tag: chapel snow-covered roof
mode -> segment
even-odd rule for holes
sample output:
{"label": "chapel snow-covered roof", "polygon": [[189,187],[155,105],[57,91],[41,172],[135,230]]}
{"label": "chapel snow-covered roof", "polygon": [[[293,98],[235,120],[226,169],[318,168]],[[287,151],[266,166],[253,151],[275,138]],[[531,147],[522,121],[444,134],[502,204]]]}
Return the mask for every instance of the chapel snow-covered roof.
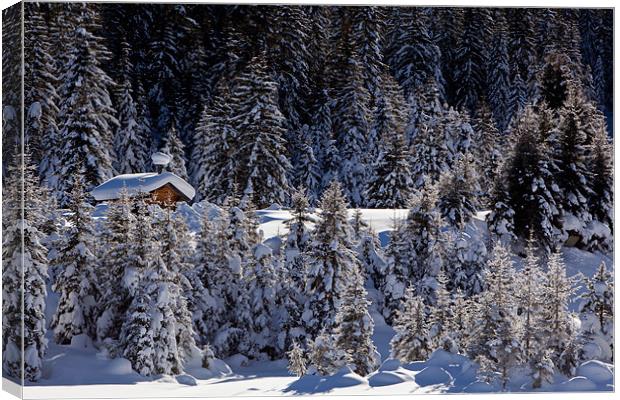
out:
{"label": "chapel snow-covered roof", "polygon": [[190,200],[195,196],[195,189],[186,181],[173,173],[165,171],[161,173],[147,173],[127,174],[119,175],[101,184],[91,191],[92,196],[98,201],[112,200],[120,198],[121,190],[125,187],[130,197],[139,193],[148,193],[169,184]]}

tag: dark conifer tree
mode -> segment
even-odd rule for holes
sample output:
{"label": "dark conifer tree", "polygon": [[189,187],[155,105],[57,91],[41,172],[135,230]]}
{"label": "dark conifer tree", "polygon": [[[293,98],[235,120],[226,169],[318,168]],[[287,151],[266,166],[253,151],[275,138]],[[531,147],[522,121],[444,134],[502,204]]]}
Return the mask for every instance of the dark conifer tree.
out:
{"label": "dark conifer tree", "polygon": [[479,177],[481,193],[484,201],[488,200],[495,180],[497,178],[502,158],[502,150],[505,145],[505,141],[493,119],[491,111],[486,103],[482,103],[476,114],[473,124],[475,134],[472,142],[472,153],[477,155],[474,159]]}
{"label": "dark conifer tree", "polygon": [[40,173],[48,185],[55,183],[54,171],[57,166],[57,150],[58,130],[57,121],[60,99],[57,93],[58,81],[58,74],[52,54],[51,37],[48,24],[45,19],[45,15],[38,5],[29,4],[24,7],[26,12],[24,42],[25,65],[24,88],[25,125],[24,138],[25,142],[31,149],[33,160],[39,167]]}
{"label": "dark conifer tree", "polygon": [[118,124],[112,104],[109,90],[113,85],[111,78],[100,68],[107,59],[107,54],[99,39],[83,27],[77,27],[72,36],[74,44],[70,60],[62,77],[63,85],[60,92],[63,99],[60,109],[60,134],[63,139],[59,153],[59,164],[61,168],[57,173],[64,176],[55,187],[63,205],[68,201],[68,193],[72,188],[77,177],[83,176],[85,189],[89,190],[112,176],[112,145],[113,133]]}
{"label": "dark conifer tree", "polygon": [[236,134],[231,119],[231,109],[228,100],[229,93],[226,85],[222,84],[218,86],[210,106],[205,106],[202,112],[194,134],[191,167],[192,179],[195,183],[197,188],[198,200],[205,199],[221,205],[228,196],[234,194],[235,179],[234,174],[237,168],[237,162],[232,154],[234,141]]}
{"label": "dark conifer tree", "polygon": [[141,121],[134,98],[135,94],[131,83],[133,68],[129,59],[131,49],[127,43],[123,43],[121,67],[124,73],[117,88],[118,110],[118,118],[119,126],[115,135],[114,146],[116,157],[115,168],[118,173],[123,174],[146,172],[146,167],[150,162],[149,158],[150,140],[151,131]]}
{"label": "dark conifer tree", "polygon": [[580,113],[581,107],[579,103],[586,101],[581,97],[585,95],[580,91],[571,91],[565,105],[560,110],[560,115],[556,147],[554,151],[554,160],[559,169],[554,179],[562,192],[561,209],[564,222],[564,228],[570,233],[581,235],[586,225],[591,219],[587,200],[591,193],[591,175],[587,163],[587,158],[590,151],[588,132],[588,126],[593,115],[584,115]]}
{"label": "dark conifer tree", "polygon": [[492,23],[491,12],[489,9],[477,8],[467,8],[464,12],[464,31],[458,46],[455,63],[457,67],[455,74],[456,81],[459,82],[459,87],[456,92],[456,104],[466,109],[471,113],[475,112],[479,99],[486,91],[487,79],[485,67],[489,61],[489,52],[487,46],[491,41],[491,29]]}
{"label": "dark conifer tree", "polygon": [[[594,220],[599,222],[606,226],[610,231],[613,231],[613,163],[612,148],[607,135],[606,131],[603,126],[599,126],[597,133],[593,140],[591,155],[588,161],[588,165],[587,169],[592,175],[590,182],[591,191],[588,202],[589,206],[589,210]],[[594,235],[590,242],[594,248],[608,248],[611,235],[607,237],[595,237],[599,235]]]}
{"label": "dark conifer tree", "polygon": [[471,219],[479,206],[479,198],[480,190],[477,173],[473,164],[473,159],[471,155],[466,155],[457,160],[450,172],[444,173],[439,182],[439,197],[438,206],[443,218],[450,225],[462,229]]}
{"label": "dark conifer tree", "polygon": [[364,203],[364,184],[367,172],[366,166],[368,161],[365,156],[365,150],[368,143],[370,124],[370,94],[364,85],[363,74],[363,66],[359,61],[356,55],[350,55],[343,67],[345,71],[341,88],[335,94],[333,116],[335,138],[341,161],[338,176],[346,195],[352,206],[358,206]]}
{"label": "dark conifer tree", "polygon": [[[561,235],[558,219],[560,211],[556,200],[558,195],[552,172],[550,148],[540,141],[540,128],[536,114],[532,108],[527,108],[517,122],[513,132],[515,142],[508,160],[504,166],[502,175],[506,182],[505,190],[498,190],[496,195],[504,195],[508,197],[494,199],[497,210],[502,212],[505,217],[511,215],[512,223],[495,223],[496,228],[503,225],[505,230],[510,224],[514,224],[514,233],[523,238],[528,237],[531,231],[541,247],[547,251],[553,250]],[[512,210],[514,214],[510,213],[508,209]]]}
{"label": "dark conifer tree", "polygon": [[502,132],[506,130],[515,111],[510,107],[514,104],[512,101],[512,76],[511,65],[508,51],[508,40],[507,23],[505,17],[500,13],[494,17],[492,46],[489,55],[489,59],[490,63],[488,75],[488,102],[499,131]]}
{"label": "dark conifer tree", "polygon": [[373,173],[367,185],[366,192],[367,203],[369,207],[378,208],[406,208],[413,195],[413,184],[409,162],[410,158],[408,149],[405,143],[404,136],[401,132],[396,131],[385,137],[382,142],[382,149],[376,162],[373,169]]}
{"label": "dark conifer tree", "polygon": [[277,86],[270,76],[264,54],[253,59],[249,66],[234,81],[234,94],[230,101],[233,106],[233,119],[239,145],[233,155],[238,165],[237,180],[243,191],[244,199],[251,201],[260,207],[266,207],[274,203],[287,204],[289,190],[288,173],[290,165],[285,146],[286,119],[279,110],[277,102]]}
{"label": "dark conifer tree", "polygon": [[397,80],[403,89],[407,100],[413,96],[417,87],[424,85],[429,79],[433,79],[436,83],[441,94],[443,89],[443,78],[441,66],[441,52],[432,37],[431,21],[426,10],[412,7],[393,10],[389,28],[393,31],[387,60]]}
{"label": "dark conifer tree", "polygon": [[185,147],[179,136],[175,124],[174,119],[170,128],[163,137],[161,143],[161,151],[166,154],[170,155],[172,158],[169,164],[164,168],[168,171],[184,179],[188,179],[185,157]]}

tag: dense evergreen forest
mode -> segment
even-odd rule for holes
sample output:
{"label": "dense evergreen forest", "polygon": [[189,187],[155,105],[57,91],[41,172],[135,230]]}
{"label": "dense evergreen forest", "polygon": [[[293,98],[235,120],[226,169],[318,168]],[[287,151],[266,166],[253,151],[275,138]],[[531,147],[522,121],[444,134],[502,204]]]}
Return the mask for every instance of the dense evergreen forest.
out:
{"label": "dense evergreen forest", "polygon": [[[27,3],[25,23],[26,95],[26,137],[43,182],[63,200],[72,186],[71,173],[85,170],[87,189],[116,174],[148,171],[152,149],[166,148],[177,158],[173,170],[193,183],[200,197],[219,204],[232,193],[248,197],[261,207],[276,203],[289,204],[290,187],[305,187],[313,205],[332,179],[339,179],[352,206],[404,207],[410,191],[436,181],[462,157],[472,154],[483,187],[490,188],[499,163],[495,153],[508,154],[525,110],[531,105],[529,117],[538,120],[548,112],[549,128],[558,131],[557,119],[571,107],[593,106],[592,113],[612,111],[612,10],[277,6],[230,6],[208,5]],[[6,46],[3,68],[8,72],[19,54]],[[4,104],[16,104],[15,91],[5,90]],[[5,156],[13,151],[12,145],[5,145]]]}
{"label": "dense evergreen forest", "polygon": [[[19,81],[7,79],[3,92],[4,210],[3,261],[10,260],[4,278],[5,349],[4,370],[19,376],[22,363],[17,344],[24,340],[28,351],[26,380],[41,379],[47,342],[44,312],[49,289],[60,297],[49,327],[57,345],[70,345],[75,336],[86,335],[110,357],[125,357],[140,375],[182,374],[184,363],[199,354],[205,364],[240,353],[252,360],[289,358],[293,373],[303,375],[307,366],[329,375],[348,362],[363,376],[378,368],[367,290],[379,292],[377,311],[397,331],[390,345],[391,357],[404,361],[422,360],[438,349],[465,354],[480,365],[481,374],[498,376],[505,388],[511,367],[529,368],[534,389],[545,384],[556,371],[572,377],[579,362],[594,359],[611,362],[613,278],[603,262],[596,276],[583,279],[582,330],[575,329],[567,304],[575,298],[576,278],[569,277],[558,249],[567,242],[585,251],[609,253],[613,244],[613,157],[610,133],[613,105],[613,10],[595,9],[532,9],[41,3],[25,3],[24,154],[15,145],[21,126]],[[159,149],[173,156],[168,170],[192,183],[200,201],[221,206],[218,218],[204,218],[199,232],[189,232],[186,221],[168,209],[151,208],[143,198],[125,195],[108,206],[104,221],[94,220],[90,190],[115,175],[153,171],[149,156]],[[347,208],[409,209],[406,219],[396,221],[385,248],[357,211],[351,220]],[[291,210],[292,218],[277,245],[263,243],[255,211],[275,204]],[[19,30],[4,29],[3,76],[19,76]],[[19,325],[21,268],[28,270],[25,334],[10,327]],[[476,212],[487,211],[488,237],[470,234]],[[2,13],[5,24],[20,24],[15,10]],[[25,237],[27,265],[17,266],[22,246]],[[524,255],[524,268],[516,272],[512,259]]]}

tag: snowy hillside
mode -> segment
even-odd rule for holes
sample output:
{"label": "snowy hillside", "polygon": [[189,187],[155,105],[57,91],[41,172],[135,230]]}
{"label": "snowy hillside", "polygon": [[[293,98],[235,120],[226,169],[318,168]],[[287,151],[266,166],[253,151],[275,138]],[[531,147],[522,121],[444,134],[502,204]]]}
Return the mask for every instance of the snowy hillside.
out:
{"label": "snowy hillside", "polygon": [[[493,392],[499,389],[478,380],[476,376],[477,365],[465,357],[438,350],[427,361],[402,364],[389,358],[389,344],[394,332],[374,306],[378,293],[370,289],[368,298],[372,301],[371,312],[375,325],[373,341],[381,355],[382,365],[378,370],[363,378],[346,368],[328,377],[309,375],[299,379],[288,372],[286,360],[268,361],[249,361],[240,355],[232,358],[208,371],[198,365],[186,369],[185,374],[178,376],[144,377],[133,371],[129,362],[124,359],[108,359],[104,352],[96,350],[87,338],[81,337],[68,346],[57,345],[51,340],[45,364],[43,380],[28,386],[24,393],[27,398],[41,398],[60,397],[68,399],[108,397],[118,395],[126,396],[157,397],[168,393],[176,397],[247,396],[266,395],[271,396],[327,393],[332,394],[370,394],[377,395],[448,392]],[[542,391],[574,391],[613,390],[613,366],[595,361],[590,362],[578,368],[577,375],[569,379],[556,372],[554,383],[542,387]],[[574,248],[564,248],[562,252],[570,276],[579,273],[592,277],[601,261],[613,266],[611,258],[598,253],[590,253]],[[291,218],[291,211],[282,209],[266,209],[256,211],[267,244],[277,236],[287,234],[285,222]],[[361,209],[363,219],[382,238],[383,246],[387,244],[387,233],[393,228],[394,218],[404,218],[409,210],[387,210]],[[202,213],[216,219],[220,208],[202,203],[191,207],[183,205],[177,212],[182,214],[197,235]],[[531,391],[528,377],[517,372],[509,387],[511,391]],[[473,230],[483,238],[487,233],[484,218],[487,213],[476,214]],[[51,292],[47,307],[49,320],[57,302],[57,296]],[[107,207],[103,204],[93,213],[101,219]],[[522,260],[515,256],[515,264],[520,268]],[[349,216],[353,216],[355,210],[349,210]],[[571,309],[576,310],[576,304],[571,304]]]}

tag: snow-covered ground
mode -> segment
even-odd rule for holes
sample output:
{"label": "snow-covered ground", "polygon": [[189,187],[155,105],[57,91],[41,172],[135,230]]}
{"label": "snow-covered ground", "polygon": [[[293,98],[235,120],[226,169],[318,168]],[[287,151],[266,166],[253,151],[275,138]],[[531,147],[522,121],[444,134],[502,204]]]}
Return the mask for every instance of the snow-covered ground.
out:
{"label": "snow-covered ground", "polygon": [[[450,392],[486,392],[500,390],[477,381],[475,364],[465,357],[438,351],[427,361],[400,365],[397,361],[387,360],[390,340],[394,333],[375,308],[370,308],[375,323],[374,342],[382,356],[383,364],[379,370],[366,377],[360,377],[346,368],[331,377],[305,376],[300,379],[289,374],[286,360],[267,362],[244,362],[238,359],[225,360],[231,369],[222,364],[209,371],[197,366],[187,368],[186,375],[174,377],[164,376],[152,379],[143,377],[132,371],[130,363],[123,359],[109,359],[86,341],[75,340],[70,346],[56,345],[51,338],[47,354],[43,380],[24,388],[24,398],[33,399],[51,398],[74,399],[122,397],[189,397],[298,395],[317,394],[375,395]],[[558,375],[554,384],[540,389],[546,391],[594,391],[613,390],[613,366],[593,361],[579,367],[578,376],[571,379]],[[563,253],[570,275],[581,273],[591,277],[602,259],[612,268],[612,260],[606,255],[589,253],[575,248],[564,248]],[[363,217],[379,235],[384,245],[395,218],[403,218],[408,210],[361,210]],[[285,209],[257,210],[265,240],[286,233],[285,221],[291,216]],[[185,215],[192,230],[197,231],[200,225],[200,214],[204,212],[213,217],[218,213],[217,207],[197,205],[193,207],[183,206],[177,211]],[[527,391],[530,380],[524,375],[522,379],[518,376],[513,378],[508,391]],[[476,216],[474,228],[481,236],[486,235],[483,212]],[[56,306],[57,299],[55,293],[50,293],[47,305],[48,322]],[[104,209],[100,205],[95,214],[102,217]],[[371,290],[369,294],[371,301],[377,294]]]}

